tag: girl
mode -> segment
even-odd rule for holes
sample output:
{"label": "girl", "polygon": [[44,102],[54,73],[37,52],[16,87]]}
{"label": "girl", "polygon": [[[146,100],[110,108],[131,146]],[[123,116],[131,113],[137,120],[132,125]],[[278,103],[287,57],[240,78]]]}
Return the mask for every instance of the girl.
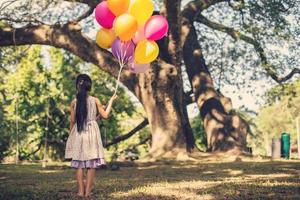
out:
{"label": "girl", "polygon": [[[76,168],[76,177],[78,184],[78,195],[82,197],[85,196],[89,196],[91,192],[96,168],[102,165],[105,165],[104,155],[100,132],[98,125],[96,121],[97,115],[97,109],[102,118],[108,118],[113,102],[117,97],[116,95],[112,96],[105,110],[103,108],[98,98],[89,95],[90,89],[91,91],[92,82],[89,76],[85,74],[80,74],[76,80],[76,86],[77,92],[76,99],[73,100],[70,107],[71,112],[70,129],[70,134],[66,146],[65,159],[72,159],[71,163],[71,167]],[[87,168],[86,180],[83,179],[83,170]]]}

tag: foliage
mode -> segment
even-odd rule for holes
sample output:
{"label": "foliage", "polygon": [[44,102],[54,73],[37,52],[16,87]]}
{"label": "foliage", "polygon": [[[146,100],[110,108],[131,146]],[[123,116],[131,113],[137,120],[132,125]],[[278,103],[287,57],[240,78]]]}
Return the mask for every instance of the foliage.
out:
{"label": "foliage", "polygon": [[[114,159],[124,160],[126,156],[129,152],[136,154],[138,157],[142,157],[147,154],[150,148],[150,146],[151,140],[149,143],[149,141],[143,144],[139,144],[143,141],[151,136],[151,134],[149,126],[146,126],[128,139],[119,143],[111,148],[109,149],[111,154]],[[130,117],[125,115],[121,116],[119,119],[120,131],[124,133],[127,133],[137,126],[138,124],[142,122],[142,119],[146,117],[145,112],[142,106],[138,104],[136,105],[135,106],[135,112]]]}
{"label": "foliage", "polygon": [[207,149],[207,139],[203,124],[203,122],[199,116],[192,119],[191,123],[191,127],[192,127],[195,139],[195,143],[198,148],[203,151],[206,151]]}
{"label": "foliage", "polygon": [[[238,31],[239,34],[243,34],[252,38],[260,44],[264,51],[269,63],[275,66],[273,70],[277,72],[279,76],[284,75],[294,67],[299,66],[299,54],[298,50],[300,29],[298,24],[299,18],[299,5],[294,0],[262,1],[263,0],[253,1],[249,0],[241,1],[232,1],[231,7],[225,1],[209,8],[203,12],[203,15],[212,21]],[[262,90],[266,91],[269,85],[274,84],[268,76],[266,76],[265,66],[261,64],[261,59],[257,52],[257,48],[239,38],[235,39],[225,32],[220,31],[207,26],[201,23],[196,23],[196,26],[203,52],[215,82],[220,89],[225,92],[229,84],[236,89],[230,89],[238,91],[242,90],[255,95],[263,96]],[[257,90],[256,86],[260,84],[261,90]],[[257,101],[258,98],[252,98]]]}
{"label": "foliage", "polygon": [[[68,136],[69,128],[69,107],[70,103],[75,97],[76,92],[74,84],[77,74],[81,72],[90,71],[92,79],[94,80],[92,94],[100,98],[103,104],[107,102],[112,92],[113,87],[115,83],[110,76],[102,72],[94,65],[85,64],[77,57],[58,49],[38,46],[32,46],[21,59],[15,62],[7,63],[6,61],[14,60],[14,54],[8,54],[15,51],[8,49],[3,54],[3,59],[1,63],[4,67],[0,72],[2,76],[0,89],[1,93],[0,104],[1,108],[0,117],[2,122],[0,137],[1,159],[5,156],[14,153],[16,142],[16,134],[15,121],[17,120],[19,124],[20,159],[40,159],[44,156],[42,151],[45,147],[45,141],[47,139],[49,155],[51,159],[58,159],[62,158],[64,154],[65,142]],[[108,120],[104,120],[100,122],[101,130],[106,129],[105,136],[109,140],[121,134],[121,129],[119,123],[121,118],[125,115],[129,117],[136,111],[129,97],[125,94],[124,89],[120,89],[118,100],[113,108],[112,115]],[[15,112],[18,107],[18,113]]]}
{"label": "foliage", "polygon": [[297,137],[296,128],[296,118],[300,116],[300,80],[279,86],[275,87],[268,91],[266,95],[267,99],[267,104],[262,108],[258,114],[256,121],[257,126],[257,130],[262,136],[263,143],[259,146],[262,152],[270,146],[272,138],[280,138],[281,132],[287,132],[291,134],[291,144],[295,146]]}

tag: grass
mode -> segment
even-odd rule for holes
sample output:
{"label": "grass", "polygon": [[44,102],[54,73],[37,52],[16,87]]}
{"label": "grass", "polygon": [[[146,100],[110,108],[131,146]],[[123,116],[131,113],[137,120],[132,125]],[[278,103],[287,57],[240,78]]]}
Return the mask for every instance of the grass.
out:
{"label": "grass", "polygon": [[[105,170],[98,170],[97,172],[94,192],[93,196],[87,199],[114,199],[118,200],[129,199],[141,199],[146,200],[151,199],[188,199],[192,200],[197,199],[271,199],[300,199],[300,161],[260,161],[250,160],[248,161],[229,162],[219,161],[179,162],[151,163],[143,163],[130,166],[121,166],[121,169],[117,171]],[[69,199],[83,199],[76,197],[76,182],[74,178],[74,170],[62,164],[58,164],[50,166],[44,169],[38,164],[15,165],[9,164],[2,164],[0,167],[0,199],[5,200],[50,199],[48,200]]]}

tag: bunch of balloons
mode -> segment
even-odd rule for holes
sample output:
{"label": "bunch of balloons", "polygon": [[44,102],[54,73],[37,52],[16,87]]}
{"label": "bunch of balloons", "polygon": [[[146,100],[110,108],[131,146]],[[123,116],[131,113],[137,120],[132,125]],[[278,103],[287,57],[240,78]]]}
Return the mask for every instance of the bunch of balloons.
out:
{"label": "bunch of balloons", "polygon": [[107,0],[98,4],[95,10],[95,18],[102,28],[97,32],[96,41],[101,48],[109,49],[110,47],[114,57],[118,59],[121,70],[126,64],[135,73],[143,73],[150,67],[150,63],[156,59],[159,53],[159,47],[155,41],[163,38],[168,33],[168,22],[162,15],[152,15],[154,10],[154,3],[150,0]]}

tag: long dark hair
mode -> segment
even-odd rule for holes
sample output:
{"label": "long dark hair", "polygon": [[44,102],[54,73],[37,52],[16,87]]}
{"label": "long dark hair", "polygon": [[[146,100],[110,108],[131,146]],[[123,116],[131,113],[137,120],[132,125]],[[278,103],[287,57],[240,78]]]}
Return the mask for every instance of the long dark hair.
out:
{"label": "long dark hair", "polygon": [[76,81],[76,85],[77,93],[76,97],[77,101],[76,106],[76,119],[78,133],[79,132],[84,130],[84,126],[86,122],[87,114],[87,103],[88,91],[92,90],[91,89],[92,83],[91,79],[88,75],[84,74],[81,74],[77,76]]}

